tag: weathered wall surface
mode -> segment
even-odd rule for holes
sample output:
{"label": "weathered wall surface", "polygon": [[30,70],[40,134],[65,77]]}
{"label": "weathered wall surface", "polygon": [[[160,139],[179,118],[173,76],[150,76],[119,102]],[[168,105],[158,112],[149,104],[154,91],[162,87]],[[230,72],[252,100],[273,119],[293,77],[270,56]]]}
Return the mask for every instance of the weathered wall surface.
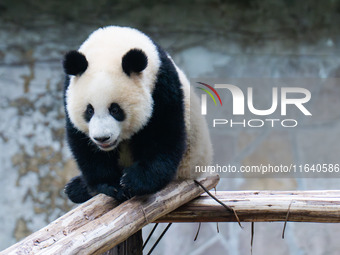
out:
{"label": "weathered wall surface", "polygon": [[[63,194],[64,184],[78,172],[64,140],[64,115],[62,101],[63,78],[61,60],[66,51],[77,48],[90,32],[101,26],[116,24],[136,27],[150,35],[170,52],[177,64],[191,77],[273,77],[300,77],[315,78],[340,77],[340,61],[339,57],[340,41],[340,1],[297,1],[247,0],[211,1],[197,0],[190,4],[183,1],[141,3],[133,0],[114,2],[105,0],[89,1],[36,1],[2,0],[0,4],[0,203],[0,249],[7,247],[61,215],[73,206]],[[326,150],[325,160],[335,161],[339,158],[340,146],[337,141],[340,136],[340,90],[338,84],[331,84],[321,88],[313,87],[318,101],[312,105],[312,110],[318,117],[318,125],[306,122],[307,131],[294,134],[265,130],[253,132],[229,132],[226,138],[229,144],[222,153],[228,161],[249,164],[261,162],[276,162],[278,157],[286,162],[304,162],[311,158],[315,149]],[[340,226],[331,224],[288,224],[285,241],[280,239],[282,224],[257,223],[255,233],[254,254],[338,254]],[[248,224],[243,231],[235,224],[219,224],[220,234],[216,233],[216,224],[203,224],[198,241],[193,241],[198,224],[176,224],[170,230],[154,254],[208,254],[249,254],[250,233]],[[339,187],[339,179],[223,179],[218,189],[335,189]],[[325,132],[331,135],[324,139]]]}

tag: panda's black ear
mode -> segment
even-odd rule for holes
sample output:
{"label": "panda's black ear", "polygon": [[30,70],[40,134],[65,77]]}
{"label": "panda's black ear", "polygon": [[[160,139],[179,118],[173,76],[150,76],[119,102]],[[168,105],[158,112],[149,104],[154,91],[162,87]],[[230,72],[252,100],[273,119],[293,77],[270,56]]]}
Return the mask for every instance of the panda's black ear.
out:
{"label": "panda's black ear", "polygon": [[129,77],[131,73],[139,73],[143,71],[147,66],[148,62],[148,59],[146,55],[142,50],[138,49],[132,49],[129,51],[123,56],[122,61],[122,68],[125,73],[126,73]]}
{"label": "panda's black ear", "polygon": [[79,51],[75,51],[75,50],[67,53],[64,58],[63,63],[64,72],[69,75],[80,75],[84,73],[88,66],[88,63],[85,56],[81,53]]}

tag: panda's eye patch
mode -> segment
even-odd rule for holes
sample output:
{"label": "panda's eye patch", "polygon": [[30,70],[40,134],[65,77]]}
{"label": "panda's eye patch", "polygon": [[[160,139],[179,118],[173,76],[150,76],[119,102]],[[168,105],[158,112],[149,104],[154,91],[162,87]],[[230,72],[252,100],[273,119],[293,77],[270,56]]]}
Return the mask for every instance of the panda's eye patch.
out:
{"label": "panda's eye patch", "polygon": [[112,103],[109,108],[109,112],[112,117],[113,117],[118,121],[123,121],[125,118],[125,114],[124,112],[117,103]]}
{"label": "panda's eye patch", "polygon": [[90,104],[88,104],[86,110],[84,114],[84,117],[87,122],[89,122],[94,114],[94,109],[92,105]]}

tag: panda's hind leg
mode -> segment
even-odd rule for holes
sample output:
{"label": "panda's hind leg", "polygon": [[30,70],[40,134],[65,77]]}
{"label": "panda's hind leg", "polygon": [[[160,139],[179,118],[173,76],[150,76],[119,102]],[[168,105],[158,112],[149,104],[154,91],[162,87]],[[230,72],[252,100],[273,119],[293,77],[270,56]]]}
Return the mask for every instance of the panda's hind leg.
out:
{"label": "panda's hind leg", "polygon": [[77,176],[71,179],[69,183],[67,183],[64,190],[67,195],[72,202],[77,203],[82,203],[88,200],[93,197],[89,193],[88,187],[83,177],[84,176],[79,175],[81,176]]}

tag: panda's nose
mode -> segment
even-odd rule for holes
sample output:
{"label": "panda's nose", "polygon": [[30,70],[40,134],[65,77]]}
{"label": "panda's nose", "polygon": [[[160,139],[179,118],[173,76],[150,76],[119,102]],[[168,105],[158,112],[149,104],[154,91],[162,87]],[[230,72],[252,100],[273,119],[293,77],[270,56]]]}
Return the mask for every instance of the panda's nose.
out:
{"label": "panda's nose", "polygon": [[106,136],[104,137],[94,137],[94,141],[95,140],[98,142],[103,143],[109,140],[110,138],[110,136]]}

